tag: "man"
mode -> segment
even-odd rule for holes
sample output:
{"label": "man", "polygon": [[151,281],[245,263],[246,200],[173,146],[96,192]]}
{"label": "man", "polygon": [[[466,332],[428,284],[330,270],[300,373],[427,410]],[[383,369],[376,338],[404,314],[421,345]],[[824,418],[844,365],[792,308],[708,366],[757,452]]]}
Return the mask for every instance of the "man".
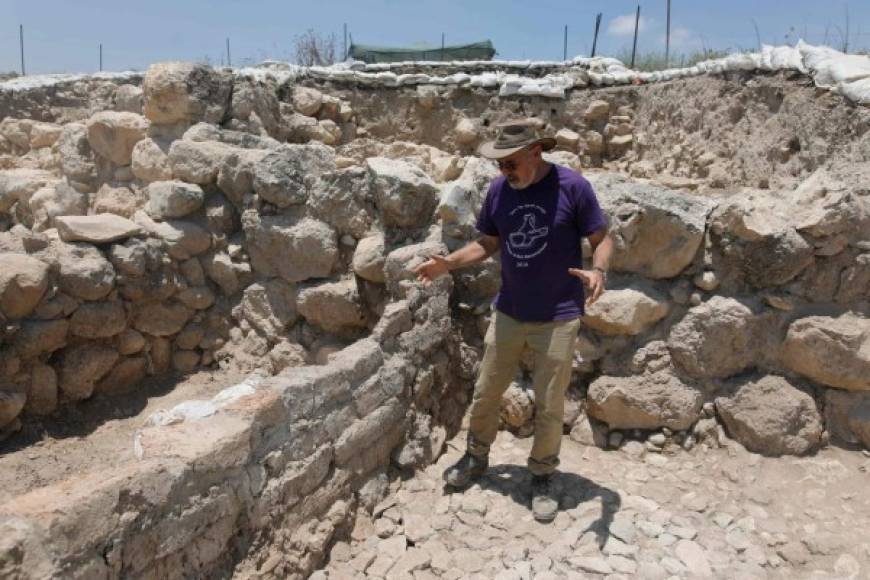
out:
{"label": "man", "polygon": [[[488,467],[488,451],[497,434],[501,397],[516,373],[521,354],[526,344],[535,353],[533,378],[536,406],[534,441],[528,462],[532,477],[532,505],[534,517],[541,521],[552,521],[559,505],[550,490],[551,477],[558,466],[565,392],[570,379],[575,342],[585,305],[594,302],[603,292],[613,244],[607,233],[607,223],[589,182],[577,172],[545,161],[541,153],[555,147],[553,138],[538,138],[531,120],[500,124],[496,140],[480,145],[479,154],[497,161],[502,175],[492,181],[476,225],[482,237],[447,256],[433,256],[414,270],[421,281],[429,282],[448,271],[474,264],[501,250],[502,284],[494,303],[495,309],[485,340],[485,351],[473,398],[466,454],[443,474],[448,485],[460,488],[481,477]],[[593,249],[593,269],[582,270],[582,238],[587,237]]]}

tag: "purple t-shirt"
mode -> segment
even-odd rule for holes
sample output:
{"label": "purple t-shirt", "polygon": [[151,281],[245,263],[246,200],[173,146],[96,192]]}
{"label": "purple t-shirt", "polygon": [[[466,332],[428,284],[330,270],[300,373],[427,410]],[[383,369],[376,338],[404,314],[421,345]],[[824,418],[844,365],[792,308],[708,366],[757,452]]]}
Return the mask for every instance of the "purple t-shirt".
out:
{"label": "purple t-shirt", "polygon": [[582,268],[582,252],[581,239],[605,227],[607,222],[589,182],[576,171],[554,164],[547,175],[540,181],[522,190],[514,190],[502,175],[492,181],[478,218],[476,229],[486,235],[500,237],[502,287],[495,301],[496,309],[521,321],[538,322],[572,319],[584,314],[584,287],[582,281],[568,273],[568,268]]}

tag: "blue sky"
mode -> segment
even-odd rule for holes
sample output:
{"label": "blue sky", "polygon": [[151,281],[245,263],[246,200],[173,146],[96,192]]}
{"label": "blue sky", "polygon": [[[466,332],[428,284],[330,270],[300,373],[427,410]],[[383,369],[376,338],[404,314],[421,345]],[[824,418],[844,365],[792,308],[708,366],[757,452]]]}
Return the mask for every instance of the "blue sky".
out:
{"label": "blue sky", "polygon": [[[404,46],[426,43],[437,47],[444,32],[448,45],[491,38],[500,59],[562,59],[564,25],[569,25],[568,56],[590,53],[595,14],[603,13],[597,54],[616,55],[630,47],[636,1],[612,0],[327,0],[301,2],[286,0],[0,0],[0,73],[20,68],[18,24],[25,27],[26,68],[29,74],[55,72],[91,72],[98,69],[99,43],[103,44],[105,70],[145,69],[152,62],[164,60],[207,60],[220,65],[226,37],[230,37],[233,64],[260,62],[267,58],[290,59],[293,37],[310,28],[322,34],[334,33],[340,48],[344,22],[356,43]],[[757,44],[753,19],[764,43],[783,44],[804,36],[812,43],[823,43],[827,29],[828,43],[839,47],[848,6],[850,24],[850,47],[870,48],[870,3],[866,0],[672,0],[672,53],[689,52],[705,47],[719,49],[754,48]],[[664,51],[665,0],[641,1],[642,26],[639,51]]]}

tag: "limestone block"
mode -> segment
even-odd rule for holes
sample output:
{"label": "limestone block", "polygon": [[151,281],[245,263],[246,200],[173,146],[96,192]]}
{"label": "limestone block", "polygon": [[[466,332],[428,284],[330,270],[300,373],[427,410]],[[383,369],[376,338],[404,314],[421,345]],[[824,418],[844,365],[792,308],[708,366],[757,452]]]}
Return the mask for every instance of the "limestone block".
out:
{"label": "limestone block", "polygon": [[113,214],[104,213],[95,215],[81,216],[59,216],[55,218],[55,224],[61,239],[65,242],[86,242],[94,244],[104,244],[140,235],[143,231],[142,227],[130,220]]}
{"label": "limestone block", "polygon": [[237,318],[245,320],[262,335],[271,339],[275,339],[286,334],[286,329],[294,324],[297,318],[297,306],[296,289],[294,285],[281,279],[274,279],[250,285],[246,288],[237,312]]}
{"label": "limestone block", "polygon": [[729,435],[750,450],[767,455],[802,455],[816,450],[820,445],[823,428],[822,418],[811,395],[797,388],[785,378],[774,376],[767,376],[760,379],[741,382],[731,396],[718,397],[715,402],[717,412],[724,422]]}
{"label": "limestone block", "polygon": [[84,123],[70,123],[64,126],[56,145],[62,173],[72,181],[89,184],[96,178],[96,167],[93,154],[88,137],[88,129]]}
{"label": "limestone block", "polygon": [[438,202],[438,189],[432,180],[418,168],[406,162],[379,157],[375,157],[365,160],[373,182],[376,203],[385,225],[406,228],[422,227],[430,221],[434,210]]}
{"label": "limestone block", "polygon": [[205,310],[211,307],[215,302],[216,298],[214,292],[207,286],[194,286],[185,288],[174,296],[177,300],[189,308],[195,310]]}
{"label": "limestone block", "polygon": [[576,132],[565,128],[558,130],[555,136],[557,148],[564,150],[573,152],[576,151],[580,140],[580,135]]}
{"label": "limestone block", "polygon": [[91,212],[95,214],[111,213],[126,218],[131,218],[136,212],[144,207],[147,202],[144,193],[139,194],[139,190],[134,191],[127,187],[114,187],[104,183],[97,192],[90,197]]}
{"label": "limestone block", "polygon": [[66,346],[69,323],[66,319],[44,321],[30,320],[23,323],[14,340],[15,351],[24,359],[34,358],[45,353],[50,353]]}
{"label": "limestone block", "polygon": [[240,283],[236,268],[228,254],[223,252],[209,254],[204,257],[202,265],[208,277],[218,285],[225,295],[229,296],[235,293],[239,289]]}
{"label": "limestone block", "polygon": [[594,100],[588,105],[583,114],[584,119],[589,122],[603,121],[608,117],[610,110],[610,105],[607,101],[601,100]]}
{"label": "limestone block", "polygon": [[263,157],[254,168],[253,188],[255,193],[264,200],[283,208],[296,204],[302,204],[306,202],[312,190],[317,184],[317,178],[324,173],[335,169],[335,155],[332,149],[319,144],[303,145],[284,145]]}
{"label": "limestone block", "polygon": [[371,208],[372,194],[368,173],[361,167],[352,167],[344,170],[334,171],[324,174],[318,184],[311,189],[307,203],[314,216],[330,225],[343,234],[349,234],[356,238],[362,238],[370,228],[375,219]]}
{"label": "limestone block", "polygon": [[236,149],[230,151],[224,156],[218,173],[217,182],[218,187],[226,194],[227,198],[237,205],[242,203],[244,195],[253,193],[254,171],[263,158],[269,154],[268,150],[255,149],[249,150]]}
{"label": "limestone block", "polygon": [[131,166],[133,174],[139,179],[147,182],[158,181],[167,181],[172,179],[172,170],[168,158],[169,145],[165,143],[152,138],[144,138],[136,143],[133,149],[131,157]]}
{"label": "limestone block", "polygon": [[22,392],[13,392],[0,390],[0,428],[4,427],[12,422],[21,412],[24,408],[26,401],[26,394]]}
{"label": "limestone block", "polygon": [[692,308],[671,330],[667,342],[672,357],[690,376],[708,378],[722,378],[738,373],[754,364],[757,357],[759,322],[753,310],[755,305],[720,296],[714,296],[708,301]]}
{"label": "limestone block", "polygon": [[98,249],[91,245],[83,243],[60,243],[58,249],[59,279],[59,286],[65,292],[74,297],[86,300],[98,300],[104,298],[114,287],[116,276],[113,266]]}
{"label": "limestone block", "polygon": [[137,305],[133,318],[133,327],[139,331],[157,337],[164,337],[178,333],[185,325],[192,316],[193,312],[181,304],[173,302],[166,303],[158,302],[152,302]]}
{"label": "limestone block", "polygon": [[131,113],[142,114],[143,108],[143,91],[141,87],[129,84],[125,84],[119,86],[116,90],[114,96],[114,107],[116,111],[129,112]]}
{"label": "limestone block", "polygon": [[133,357],[122,357],[118,362],[97,384],[95,388],[95,392],[110,394],[114,394],[128,391],[146,377],[147,373],[148,361],[145,356],[135,356]]}
{"label": "limestone block", "polygon": [[55,371],[51,366],[37,362],[33,367],[31,373],[31,382],[30,387],[27,393],[27,401],[24,409],[29,413],[36,415],[47,415],[53,412],[57,408],[58,396],[57,375]]}
{"label": "limestone block", "polygon": [[94,343],[85,343],[66,350],[63,354],[60,371],[60,389],[70,398],[76,400],[87,399],[92,395],[95,383],[109,372],[118,360],[118,352],[112,347]]}
{"label": "limestone block", "polygon": [[465,241],[470,241],[477,233],[475,225],[478,214],[490,181],[498,175],[495,164],[491,162],[477,158],[470,158],[466,163],[462,173],[455,181],[444,184],[440,190],[440,197],[437,209],[446,235]]}
{"label": "limestone block", "polygon": [[457,143],[470,146],[477,142],[479,139],[479,132],[477,126],[471,119],[465,118],[461,118],[456,124],[454,128],[454,132]]}
{"label": "limestone block", "polygon": [[596,302],[586,308],[585,324],[596,331],[612,335],[636,335],[647,330],[657,322],[666,316],[669,310],[669,304],[666,298],[650,288],[631,288],[611,289],[604,292]]}
{"label": "limestone block", "polygon": [[682,430],[688,428],[699,418],[703,400],[702,393],[668,372],[659,372],[650,375],[625,377],[603,376],[595,380],[589,387],[587,396],[588,412],[589,416],[607,423],[611,429],[656,429],[664,427],[674,430]]}
{"label": "limestone block", "polygon": [[634,182],[613,174],[595,174],[588,176],[603,209],[610,219],[610,231],[615,243],[615,254],[611,264],[613,269],[638,273],[644,276],[657,279],[675,277],[691,263],[703,242],[707,218],[714,206],[712,201],[684,194],[653,185]]}
{"label": "limestone block", "polygon": [[48,286],[48,278],[49,268],[47,264],[26,254],[0,253],[0,312],[7,318],[14,319],[26,317],[32,312],[40,302]]}
{"label": "limestone block", "polygon": [[121,355],[127,356],[141,352],[146,347],[146,341],[143,335],[134,329],[130,328],[121,332],[116,339],[116,347]]}
{"label": "limestone block", "polygon": [[220,123],[224,118],[230,101],[232,89],[232,76],[230,72],[216,71],[205,65],[185,62],[167,62],[150,65],[143,80],[144,114],[153,123],[166,125],[184,122],[191,123],[202,121],[215,124]]}
{"label": "limestone block", "polygon": [[204,192],[198,185],[190,184],[180,181],[159,181],[150,183],[148,187],[149,202],[146,208],[147,213],[156,219],[178,218],[183,217],[201,207],[204,200]]}
{"label": "limestone block", "polygon": [[131,164],[133,148],[137,142],[145,138],[150,124],[144,117],[136,113],[109,111],[102,111],[93,115],[87,122],[88,139],[91,147],[97,154],[117,165],[123,166]]}
{"label": "limestone block", "polygon": [[55,218],[59,216],[84,216],[87,212],[87,197],[65,182],[59,182],[39,189],[30,198],[28,204],[34,230],[41,231],[52,227],[56,227]]}
{"label": "limestone block", "polygon": [[221,143],[213,142],[203,142],[181,139],[173,142],[169,148],[168,159],[172,174],[175,179],[201,185],[213,183],[217,180],[218,174],[226,156],[232,152],[230,148]]}
{"label": "limestone block", "polygon": [[8,212],[15,203],[21,200],[28,200],[33,193],[47,185],[57,182],[58,178],[50,172],[40,169],[16,168],[14,169],[0,170],[0,213]]}
{"label": "limestone block", "polygon": [[212,238],[208,231],[192,222],[180,220],[169,220],[155,224],[154,232],[163,242],[169,255],[176,260],[186,260],[207,251],[211,246]]}
{"label": "limestone block", "polygon": [[356,246],[352,260],[352,268],[355,274],[367,280],[378,283],[383,283],[385,280],[384,272],[385,254],[385,241],[382,233],[378,232],[362,238]]}
{"label": "limestone block", "polygon": [[277,275],[290,282],[296,282],[315,277],[328,277],[338,258],[337,236],[334,230],[323,222],[309,218],[297,220],[285,215],[261,216],[254,212],[245,212],[242,217],[243,226],[248,242],[248,250],[254,270],[264,276],[272,277]]}
{"label": "limestone block", "polygon": [[126,327],[126,312],[123,305],[120,301],[108,301],[110,302],[87,303],[82,305],[75,311],[70,319],[70,333],[76,336],[90,339],[105,338],[120,334]]}
{"label": "limestone block", "polygon": [[845,314],[838,317],[812,316],[797,319],[790,324],[781,351],[781,360],[786,367],[819,383],[838,388],[859,391],[870,391],[870,320],[850,314]]}
{"label": "limestone block", "polygon": [[366,317],[360,302],[360,298],[355,279],[350,278],[339,282],[321,284],[300,291],[297,299],[299,314],[312,324],[320,327],[329,332],[339,332],[366,327]]}
{"label": "limestone block", "polygon": [[311,117],[316,116],[320,109],[323,103],[323,94],[318,90],[306,87],[296,86],[293,92],[292,102],[296,111],[303,115]]}

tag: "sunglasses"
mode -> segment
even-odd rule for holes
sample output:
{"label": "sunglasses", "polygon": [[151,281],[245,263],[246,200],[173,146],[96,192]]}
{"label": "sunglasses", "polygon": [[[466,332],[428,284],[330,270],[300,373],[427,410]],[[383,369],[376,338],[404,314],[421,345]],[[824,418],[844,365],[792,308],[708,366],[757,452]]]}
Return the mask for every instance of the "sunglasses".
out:
{"label": "sunglasses", "polygon": [[513,171],[517,169],[518,165],[516,160],[510,160],[506,161],[497,161],[499,170],[504,171]]}

